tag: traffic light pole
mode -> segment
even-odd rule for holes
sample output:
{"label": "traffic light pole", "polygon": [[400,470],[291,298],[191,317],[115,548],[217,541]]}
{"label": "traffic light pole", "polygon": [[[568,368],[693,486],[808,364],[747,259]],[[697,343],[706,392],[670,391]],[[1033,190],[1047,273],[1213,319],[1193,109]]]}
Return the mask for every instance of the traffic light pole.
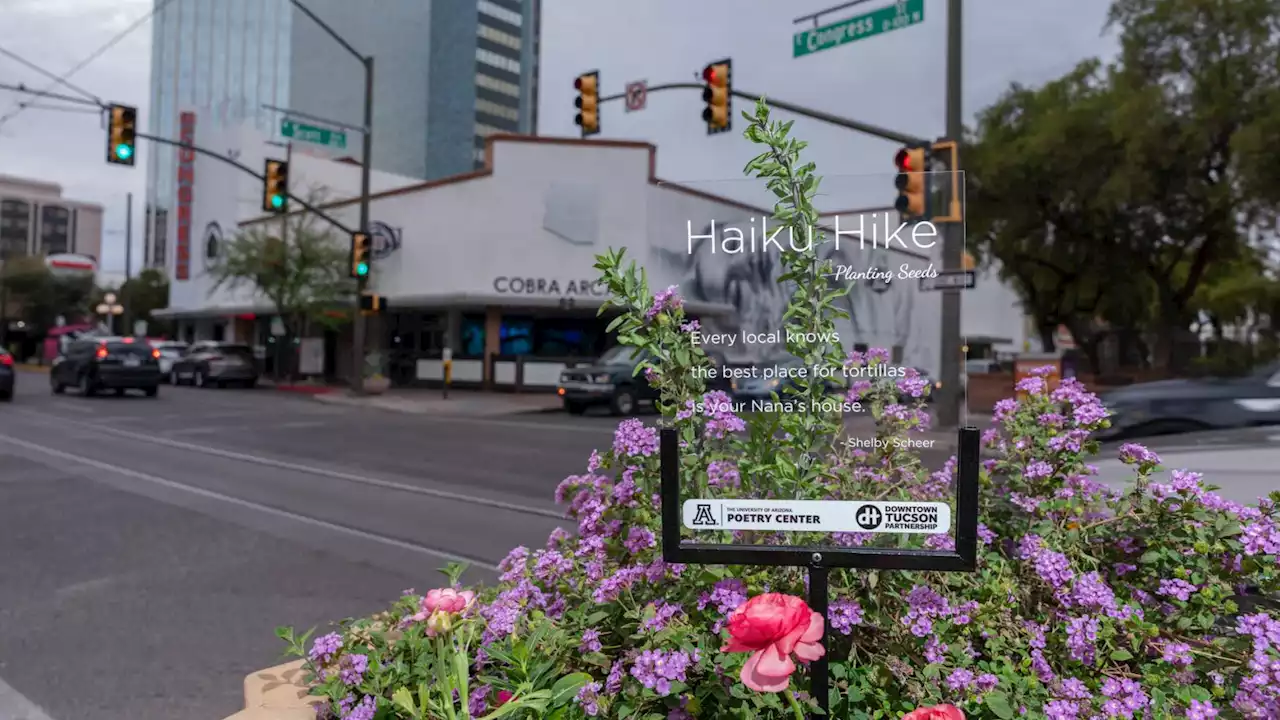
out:
{"label": "traffic light pole", "polygon": [[[372,147],[374,60],[372,56],[362,57],[365,73],[364,122],[365,130],[363,134],[360,215],[360,232],[369,233],[371,182],[371,159]],[[353,323],[353,363],[351,381],[351,391],[356,394],[363,394],[363,377],[367,327],[366,319],[360,310],[360,300],[367,287],[368,279],[366,275],[357,279],[357,293],[354,300]]]}
{"label": "traffic light pole", "polygon": [[[731,95],[754,102],[763,98],[772,107],[833,125],[892,141],[907,144],[928,144],[929,141],[904,133],[828,113],[822,111],[764,96],[743,90],[733,89]],[[703,90],[705,85],[701,83],[668,83],[645,88],[647,94],[668,90],[683,89]],[[599,98],[601,103],[626,99],[626,92]]]}
{"label": "traffic light pole", "polygon": [[[941,326],[941,373],[942,391],[938,406],[938,424],[944,427],[955,427],[959,425],[966,394],[961,382],[963,355],[961,327],[962,309],[962,289],[955,288],[943,290]],[[962,47],[963,31],[961,9],[961,0],[948,0],[947,27],[946,106],[946,132],[951,141],[960,143],[963,133],[962,94]],[[959,219],[944,224],[943,253],[943,270],[962,270],[965,240],[965,224],[963,213]],[[955,166],[948,169],[953,178],[963,177]],[[959,197],[963,190],[963,182],[960,187],[952,187],[953,196]],[[958,149],[952,154],[957,165],[960,153]]]}
{"label": "traffic light pole", "polygon": [[[263,182],[267,181],[262,174],[224,155],[195,145],[139,132],[135,137],[170,146],[189,150],[205,157],[211,158],[232,166]],[[286,193],[291,201],[296,202],[307,211],[319,217],[345,233],[350,234],[353,230],[319,208],[311,204],[304,199],[290,193]]]}

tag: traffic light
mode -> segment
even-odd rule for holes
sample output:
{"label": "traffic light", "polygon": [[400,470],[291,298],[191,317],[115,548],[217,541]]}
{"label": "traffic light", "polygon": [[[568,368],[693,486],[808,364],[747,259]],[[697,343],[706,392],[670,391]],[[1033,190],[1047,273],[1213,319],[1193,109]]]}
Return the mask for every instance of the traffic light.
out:
{"label": "traffic light", "polygon": [[938,203],[945,208],[945,214],[939,214],[936,210],[930,213],[932,222],[963,222],[963,176],[961,172],[959,161],[958,144],[954,140],[940,139],[932,145],[931,155],[934,159],[942,161],[947,167],[946,179],[941,183],[943,192],[938,193]]}
{"label": "traffic light", "polygon": [[701,116],[707,125],[708,135],[729,131],[732,124],[732,110],[731,59],[725,59],[707,65],[702,72],[704,83],[703,98],[706,104]]}
{"label": "traffic light", "polygon": [[927,196],[928,192],[927,155],[924,147],[914,146],[900,149],[894,158],[898,173],[895,179],[895,185],[898,191],[898,196],[895,202],[895,208],[906,219],[925,219],[928,211]]}
{"label": "traffic light", "polygon": [[578,76],[573,86],[579,93],[574,105],[579,109],[574,122],[581,127],[581,133],[584,138],[600,132],[600,126],[598,110],[599,100],[599,71],[594,71]]}
{"label": "traffic light", "polygon": [[367,314],[378,314],[387,311],[387,304],[385,298],[379,295],[372,293],[366,293],[361,295],[360,300],[360,309]]}
{"label": "traffic light", "polygon": [[371,247],[370,236],[366,233],[358,232],[351,235],[351,259],[350,276],[354,278],[365,278],[369,275],[371,259]]}
{"label": "traffic light", "polygon": [[282,213],[286,211],[288,206],[288,162],[269,159],[265,161],[263,202],[262,208],[265,212],[274,213]]}
{"label": "traffic light", "polygon": [[135,165],[136,145],[136,126],[137,112],[135,108],[121,105],[110,105],[109,110],[109,126],[107,150],[107,162],[111,164],[118,164],[130,166]]}

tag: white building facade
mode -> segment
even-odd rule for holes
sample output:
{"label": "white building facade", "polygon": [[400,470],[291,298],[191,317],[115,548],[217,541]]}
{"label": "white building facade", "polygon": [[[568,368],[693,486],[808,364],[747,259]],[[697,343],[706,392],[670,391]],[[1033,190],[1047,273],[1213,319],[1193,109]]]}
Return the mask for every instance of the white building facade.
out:
{"label": "white building facade", "polygon": [[[644,143],[497,135],[490,141],[485,169],[451,178],[412,185],[395,176],[380,176],[370,210],[376,250],[369,288],[384,297],[391,310],[372,321],[368,349],[382,351],[392,381],[405,386],[439,381],[443,350],[452,350],[454,382],[498,386],[550,387],[566,365],[595,357],[612,343],[597,311],[605,297],[593,266],[598,255],[618,247],[646,271],[652,292],[675,284],[708,332],[765,332],[780,328],[788,295],[777,283],[783,269],[775,246],[731,253],[736,230],[746,236],[772,213],[765,207],[708,191],[732,186],[666,183],[653,175],[657,149]],[[194,159],[185,280],[181,267],[172,268],[170,314],[188,339],[223,339],[260,344],[271,306],[249,292],[211,292],[207,267],[217,258],[209,243],[241,226],[279,221],[260,217],[260,183],[210,158]],[[837,327],[844,346],[890,348],[897,361],[936,373],[939,367],[941,293],[922,291],[919,280],[851,281],[843,306],[851,316]],[[854,235],[854,230],[898,224],[896,218],[865,213],[823,217],[829,237],[839,222],[841,247],[826,242],[820,251],[853,272],[920,273],[939,267],[940,237],[886,246]],[[313,158],[313,163],[292,167],[293,184],[326,184],[339,200],[324,210],[349,228],[358,224],[357,169]],[[1009,334],[1021,331],[1020,317],[1013,294],[999,287],[975,297],[983,306],[965,312]],[[345,333],[327,338],[332,375],[345,376],[351,354]],[[262,154],[252,158],[248,146],[266,147],[247,130],[209,142],[239,142],[239,161],[259,168]],[[782,351],[779,346],[722,347],[729,360],[749,361]]]}

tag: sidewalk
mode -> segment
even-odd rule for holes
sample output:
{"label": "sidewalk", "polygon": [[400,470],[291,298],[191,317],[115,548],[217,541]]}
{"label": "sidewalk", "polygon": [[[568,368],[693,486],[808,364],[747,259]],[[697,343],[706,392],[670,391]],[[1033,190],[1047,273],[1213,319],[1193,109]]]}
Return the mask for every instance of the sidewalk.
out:
{"label": "sidewalk", "polygon": [[333,404],[374,408],[395,412],[426,415],[448,415],[482,417],[497,417],[518,414],[562,412],[562,404],[558,396],[546,393],[528,394],[502,393],[451,389],[446,400],[439,389],[391,391],[379,396],[353,396],[348,391],[314,395],[317,401]]}

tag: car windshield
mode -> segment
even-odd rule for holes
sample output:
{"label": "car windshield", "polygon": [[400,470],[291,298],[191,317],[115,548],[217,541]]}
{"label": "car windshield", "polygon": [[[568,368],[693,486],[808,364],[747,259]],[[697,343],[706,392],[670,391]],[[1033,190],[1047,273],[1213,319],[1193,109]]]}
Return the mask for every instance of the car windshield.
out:
{"label": "car windshield", "polygon": [[642,351],[637,348],[619,345],[606,351],[597,361],[599,365],[633,365],[638,362],[642,355]]}

